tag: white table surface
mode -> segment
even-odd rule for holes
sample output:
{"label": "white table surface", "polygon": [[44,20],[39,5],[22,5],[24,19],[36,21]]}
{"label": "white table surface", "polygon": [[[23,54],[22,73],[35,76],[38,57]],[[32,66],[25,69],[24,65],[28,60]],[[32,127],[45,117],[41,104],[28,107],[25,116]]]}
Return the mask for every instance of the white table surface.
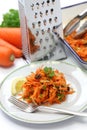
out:
{"label": "white table surface", "polygon": [[[87,128],[87,118],[85,117],[76,117],[76,116],[67,120],[61,122],[50,124],[42,125],[30,124],[21,122],[11,118],[12,117],[8,117],[1,109],[0,111],[0,129],[9,130],[70,130],[68,129],[73,130],[77,130],[77,129],[81,130],[83,129],[86,130]],[[14,64],[15,65],[9,68],[4,68],[0,67],[0,83],[6,75],[15,69],[21,66],[26,64],[26,63],[21,57],[20,59],[16,59]],[[11,1],[13,0],[6,0],[1,2],[0,3],[0,21],[2,18],[2,14],[9,10],[9,8],[13,8],[18,9],[18,5],[17,0]],[[65,5],[69,6],[72,5],[73,3],[73,0],[65,0],[60,0],[61,2],[61,6],[64,7]],[[71,15],[69,14],[68,18],[66,17],[67,9],[64,11],[63,9],[63,21],[64,19],[67,23],[70,18],[71,20]],[[69,62],[73,64],[74,64],[78,65],[77,64],[75,60],[74,61],[71,55],[69,55],[69,56],[65,61],[65,62]],[[76,0],[75,2],[74,0],[74,4],[81,3],[79,2],[84,2],[84,0]],[[82,6],[82,10],[80,9],[78,9],[77,13],[81,11],[85,8],[87,7],[87,5],[83,5],[85,6]],[[71,5],[70,2],[70,1],[71,1]],[[66,4],[67,3],[68,1],[68,4]],[[73,15],[74,17],[74,12]],[[87,110],[85,110],[86,111],[87,113]],[[66,3],[64,2],[66,1]],[[11,4],[8,4],[9,3]]]}

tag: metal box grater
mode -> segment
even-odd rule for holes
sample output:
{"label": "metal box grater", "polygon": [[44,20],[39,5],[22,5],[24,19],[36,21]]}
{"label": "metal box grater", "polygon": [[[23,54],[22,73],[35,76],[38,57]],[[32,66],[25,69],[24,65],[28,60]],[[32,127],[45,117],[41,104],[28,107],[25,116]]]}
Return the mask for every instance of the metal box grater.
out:
{"label": "metal box grater", "polygon": [[19,8],[20,20],[22,32],[22,38],[23,52],[24,56],[28,62],[36,61],[41,60],[57,60],[61,59],[66,58],[66,56],[64,48],[61,42],[58,37],[63,37],[62,19],[61,8],[60,9],[60,4],[59,0],[19,0]]}

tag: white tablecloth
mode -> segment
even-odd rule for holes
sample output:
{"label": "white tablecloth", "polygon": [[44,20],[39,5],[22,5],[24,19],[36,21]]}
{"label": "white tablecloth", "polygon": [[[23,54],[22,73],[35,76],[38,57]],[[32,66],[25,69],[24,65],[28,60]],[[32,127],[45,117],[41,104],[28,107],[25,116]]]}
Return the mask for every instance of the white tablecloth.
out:
{"label": "white tablecloth", "polygon": [[[80,130],[84,129],[85,130],[87,129],[87,118],[85,117],[74,117],[70,119],[66,120],[65,121],[51,124],[41,125],[37,124],[39,125],[25,123],[18,121],[9,117],[1,110],[0,111],[0,129],[9,130],[70,130],[68,129],[73,130],[77,130],[77,127]],[[0,67],[0,83],[6,75],[15,69],[27,63],[21,58],[20,59],[16,59],[14,64],[15,65],[9,68],[4,68]],[[18,0],[11,1],[13,0],[8,0],[4,1],[1,1],[0,4],[0,18],[2,17],[1,12],[2,14],[4,13],[10,8],[18,8],[17,1]],[[84,1],[82,0],[75,0],[77,1],[69,0],[60,0],[61,2],[62,7],[66,6],[65,5],[69,6],[72,5],[74,1],[74,4],[79,3]],[[69,62],[73,64],[78,64],[74,61],[76,60],[73,60],[72,56],[69,56],[65,61],[65,62]],[[65,15],[64,13],[64,18],[62,19],[65,19]],[[86,111],[87,113],[87,110],[85,110]],[[71,4],[70,3],[71,1]],[[69,4],[66,4],[67,3]]]}

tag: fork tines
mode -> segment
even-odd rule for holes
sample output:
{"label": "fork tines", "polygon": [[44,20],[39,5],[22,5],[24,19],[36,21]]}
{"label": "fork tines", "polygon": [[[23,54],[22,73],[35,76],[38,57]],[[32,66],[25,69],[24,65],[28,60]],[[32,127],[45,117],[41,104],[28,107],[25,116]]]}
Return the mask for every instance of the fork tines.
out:
{"label": "fork tines", "polygon": [[29,106],[30,105],[18,99],[14,96],[11,96],[8,100],[13,104],[21,109],[27,109]]}

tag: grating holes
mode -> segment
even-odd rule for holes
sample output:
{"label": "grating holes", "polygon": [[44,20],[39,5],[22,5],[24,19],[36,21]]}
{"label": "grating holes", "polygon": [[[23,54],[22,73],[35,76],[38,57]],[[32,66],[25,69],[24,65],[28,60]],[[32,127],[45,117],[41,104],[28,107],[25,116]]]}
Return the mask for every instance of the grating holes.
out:
{"label": "grating holes", "polygon": [[48,56],[46,56],[45,55],[44,60],[48,60]]}
{"label": "grating holes", "polygon": [[44,25],[46,26],[46,22],[47,24],[46,20],[43,20]]}
{"label": "grating holes", "polygon": [[56,41],[55,45],[58,46],[58,43]]}
{"label": "grating holes", "polygon": [[37,9],[39,9],[39,3],[37,1],[36,6],[37,4]]}
{"label": "grating holes", "polygon": [[54,27],[53,25],[53,30],[56,29],[55,25]]}
{"label": "grating holes", "polygon": [[50,33],[50,28],[48,28],[47,32]]}
{"label": "grating holes", "polygon": [[41,13],[40,11],[40,17],[44,16],[43,15],[42,11]]}
{"label": "grating holes", "polygon": [[35,13],[35,18],[37,18],[37,13]]}
{"label": "grating holes", "polygon": [[59,53],[62,53],[62,50],[60,48]]}
{"label": "grating holes", "polygon": [[52,0],[53,5],[55,1],[56,0]]}
{"label": "grating holes", "polygon": [[50,10],[51,14],[53,14],[53,10],[54,12],[53,8],[51,9]]}
{"label": "grating holes", "polygon": [[44,35],[45,32],[42,28],[41,33],[42,31],[42,35]]}
{"label": "grating holes", "polygon": [[52,52],[51,54],[50,52],[50,57],[52,57],[56,55]]}
{"label": "grating holes", "polygon": [[34,10],[34,4],[31,5],[32,10]]}
{"label": "grating holes", "polygon": [[56,18],[55,16],[54,21],[57,22],[57,17]]}
{"label": "grating holes", "polygon": [[45,14],[48,15],[48,10],[47,11],[46,9]]}
{"label": "grating holes", "polygon": [[48,42],[49,40],[48,36],[47,38],[46,36],[45,41]]}
{"label": "grating holes", "polygon": [[53,31],[56,35],[56,26],[53,26],[52,32]]}
{"label": "grating holes", "polygon": [[51,25],[52,21],[52,18],[49,18],[49,22]]}
{"label": "grating holes", "polygon": [[36,24],[32,23],[32,28],[35,28],[35,25]]}
{"label": "grating holes", "polygon": [[47,0],[47,3],[50,3],[50,0]]}
{"label": "grating holes", "polygon": [[44,1],[41,3],[42,5],[43,8],[45,3]]}
{"label": "grating holes", "polygon": [[47,0],[47,4],[49,7],[50,0]]}
{"label": "grating holes", "polygon": [[52,48],[52,45],[49,45],[50,48]]}
{"label": "grating holes", "polygon": [[42,39],[39,40],[40,44],[44,41]]}
{"label": "grating holes", "polygon": [[40,35],[39,34],[39,31],[36,31],[36,36]]}
{"label": "grating holes", "polygon": [[60,37],[58,32],[57,31],[57,26],[54,26],[52,30],[57,37],[59,38]]}
{"label": "grating holes", "polygon": [[44,46],[43,49],[46,49],[46,46]]}
{"label": "grating holes", "polygon": [[39,3],[37,3],[35,4],[39,6]]}
{"label": "grating holes", "polygon": [[38,21],[38,25],[40,28],[41,24],[41,21]]}

